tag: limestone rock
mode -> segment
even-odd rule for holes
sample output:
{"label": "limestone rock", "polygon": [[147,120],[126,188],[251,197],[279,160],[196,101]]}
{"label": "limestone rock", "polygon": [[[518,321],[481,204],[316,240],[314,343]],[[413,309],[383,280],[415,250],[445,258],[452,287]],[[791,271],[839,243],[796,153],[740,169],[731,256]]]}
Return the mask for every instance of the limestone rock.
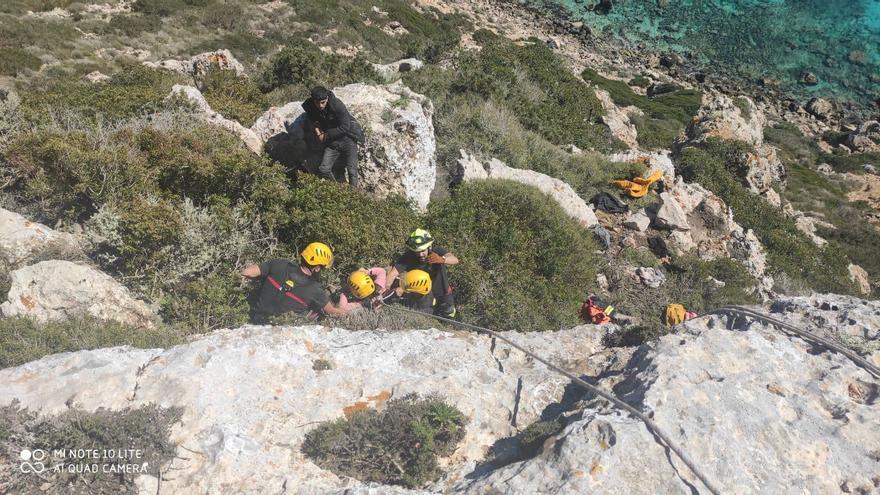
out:
{"label": "limestone rock", "polygon": [[773,301],[770,308],[776,318],[782,319],[795,326],[814,332],[844,345],[863,355],[868,355],[873,351],[880,350],[880,301],[859,299],[855,297],[831,294],[814,294],[806,297],[780,297]]}
{"label": "limestone rock", "polygon": [[642,209],[629,215],[624,221],[624,226],[631,229],[643,232],[647,229],[650,223],[650,219],[644,209]]}
{"label": "limestone rock", "polygon": [[[23,405],[52,415],[66,410],[68,399],[84,409],[136,407],[150,403],[184,407],[183,420],[173,428],[171,440],[188,461],[175,463],[175,476],[162,479],[162,489],[172,493],[269,493],[286,484],[297,493],[324,493],[361,485],[357,480],[341,479],[304,458],[300,451],[305,434],[321,422],[343,417],[346,411],[365,407],[381,409],[387,400],[411,393],[438,394],[469,416],[465,438],[451,459],[467,474],[497,439],[517,433],[512,421],[524,427],[557,405],[570,381],[501,342],[469,332],[446,332],[433,329],[398,332],[354,331],[316,326],[292,327],[245,326],[239,329],[220,330],[175,348],[146,350],[123,347],[59,354],[0,372],[0,406],[18,397]],[[528,334],[507,333],[514,341],[578,373],[598,374],[618,351],[600,351],[603,332],[591,325],[563,331]],[[314,359],[327,359],[334,368],[320,372],[313,370]],[[628,350],[613,362],[626,363]],[[185,455],[184,447],[204,455]],[[391,492],[379,486],[377,493]]]}
{"label": "limestone rock", "polygon": [[421,69],[424,65],[423,61],[413,58],[409,58],[386,64],[372,64],[376,71],[384,81],[391,82],[400,78],[400,74],[402,73]]}
{"label": "limestone rock", "polygon": [[830,175],[834,172],[832,167],[830,164],[826,163],[822,163],[818,165],[816,171],[824,175]]}
{"label": "limestone rock", "polygon": [[636,149],[639,147],[637,139],[637,130],[630,120],[630,115],[641,114],[641,110],[633,106],[621,108],[614,104],[608,92],[604,90],[596,88],[595,93],[606,114],[601,117],[602,121],[609,129],[613,136],[623,142],[631,149]]}
{"label": "limestone rock", "polygon": [[[396,82],[388,85],[355,84],[333,89],[334,94],[342,101],[364,129],[367,142],[361,146],[359,165],[361,186],[381,197],[394,193],[400,194],[413,202],[417,209],[422,210],[426,208],[436,180],[435,151],[436,145],[432,121],[433,105],[429,99]],[[237,122],[229,120],[212,110],[199,91],[195,87],[175,85],[171,94],[181,94],[193,102],[205,120],[233,132],[254,152],[261,153],[264,145],[269,139],[286,136],[285,131],[295,132],[304,122],[301,102],[292,102],[280,107],[273,107],[259,117],[251,128],[246,128]]]}
{"label": "limestone rock", "polygon": [[759,283],[759,289],[762,293],[767,294],[772,290],[773,283],[773,279],[766,275],[767,263],[766,252],[754,233],[751,229],[745,230],[737,224],[726,243],[726,247],[729,253],[730,257],[740,262],[745,266],[749,273],[757,279]]}
{"label": "limestone rock", "polygon": [[661,201],[661,205],[656,215],[655,222],[659,228],[671,230],[688,230],[690,229],[685,212],[672,194],[668,192],[664,192],[660,194]]}
{"label": "limestone rock", "polygon": [[828,100],[821,98],[813,98],[807,103],[806,108],[807,112],[819,119],[825,120],[832,116],[835,110],[834,105]]}
{"label": "limestone rock", "polygon": [[7,301],[0,306],[0,311],[5,316],[29,316],[41,321],[64,319],[79,315],[89,315],[102,320],[111,320],[137,327],[151,328],[156,316],[145,303],[133,298],[126,288],[107,275],[90,267],[66,261],[45,261],[16,270],[11,273],[11,286]]}
{"label": "limestone rock", "polygon": [[740,178],[751,191],[758,194],[768,191],[774,184],[783,182],[785,177],[785,168],[778,157],[775,147],[764,143],[763,129],[766,124],[766,119],[762,113],[749,98],[741,96],[734,100],[724,95],[705,96],[703,104],[687,130],[687,144],[700,146],[710,138],[744,141],[753,147],[755,151],[746,153],[741,159],[742,163]]}
{"label": "limestone rock", "polygon": [[661,170],[663,173],[663,180],[670,184],[674,181],[676,177],[674,165],[670,156],[670,150],[665,150],[650,152],[646,152],[635,150],[631,150],[625,152],[613,154],[608,157],[611,161],[644,163],[647,167],[644,177],[651,175],[656,170]]}
{"label": "limestone rock", "polygon": [[[646,413],[690,456],[707,477],[726,493],[749,494],[778,493],[839,493],[842,486],[867,486],[870,493],[880,435],[876,428],[880,415],[876,402],[877,381],[842,355],[829,352],[810,353],[804,342],[754,322],[741,322],[734,331],[724,329],[728,321],[715,316],[686,321],[677,333],[662,337],[656,344],[640,348],[632,358],[627,379],[613,388],[616,395]],[[671,454],[660,448],[640,422],[623,414],[594,407],[584,409],[569,418],[567,428],[546,442],[535,458],[507,465],[475,480],[463,480],[455,487],[466,493],[579,493],[680,494],[705,493],[705,487]]]}
{"label": "limestone rock", "polygon": [[637,267],[636,273],[643,284],[651,288],[658,288],[666,282],[665,274],[659,269],[647,267]]}
{"label": "limestone rock", "polygon": [[85,80],[94,84],[104,83],[112,79],[111,77],[99,71],[94,71],[84,76]]}
{"label": "limestone rock", "polygon": [[218,67],[224,70],[230,70],[241,76],[246,76],[245,70],[241,63],[237,61],[230,51],[225,49],[203,53],[192,57],[188,60],[175,60],[171,59],[159,62],[144,62],[143,65],[156,69],[163,69],[181,73],[188,76],[195,77],[205,73],[213,66]]}
{"label": "limestone rock", "polygon": [[795,214],[795,224],[798,229],[809,237],[813,243],[820,247],[824,247],[828,241],[820,237],[816,233],[819,226],[827,228],[835,229],[834,225],[814,217],[808,216],[799,212]]}
{"label": "limestone rock", "polygon": [[24,264],[48,250],[81,251],[75,237],[69,234],[58,232],[44,225],[30,221],[18,214],[11,211],[0,208],[0,265],[4,264],[8,267],[13,268]]}
{"label": "limestone rock", "polygon": [[712,137],[724,140],[739,140],[756,147],[763,144],[763,130],[766,125],[766,117],[749,98],[742,96],[737,97],[737,101],[726,95],[717,94],[705,96],[703,104],[686,132],[689,142],[700,142]]}
{"label": "limestone rock", "polygon": [[880,122],[874,120],[861,123],[856,130],[852,131],[847,137],[845,145],[856,152],[875,152],[880,151]]}
{"label": "limestone rock", "polygon": [[848,264],[848,270],[851,281],[856,284],[857,287],[862,295],[871,295],[871,285],[869,280],[869,276],[866,270],[860,266],[853,264]]}
{"label": "limestone rock", "polygon": [[684,231],[676,230],[669,233],[669,236],[667,242],[667,247],[674,253],[679,256],[683,255],[692,251],[698,247],[697,243],[693,240],[692,234],[688,231]]}
{"label": "limestone rock", "polygon": [[463,150],[460,150],[461,156],[459,163],[462,174],[462,181],[492,179],[509,180],[534,187],[552,198],[571,217],[585,227],[591,227],[599,223],[594,210],[564,181],[533,171],[513,168],[494,158],[484,164],[480,162]]}

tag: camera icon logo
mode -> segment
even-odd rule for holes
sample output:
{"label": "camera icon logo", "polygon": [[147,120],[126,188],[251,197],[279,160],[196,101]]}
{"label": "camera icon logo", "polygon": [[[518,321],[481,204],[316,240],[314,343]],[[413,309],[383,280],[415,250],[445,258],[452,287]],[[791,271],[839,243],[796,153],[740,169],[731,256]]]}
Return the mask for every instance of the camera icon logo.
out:
{"label": "camera icon logo", "polygon": [[28,449],[23,449],[20,453],[20,458],[22,462],[20,465],[20,470],[24,473],[34,473],[38,474],[43,472],[46,468],[43,462],[48,455],[47,451],[40,449],[36,449],[32,451]]}

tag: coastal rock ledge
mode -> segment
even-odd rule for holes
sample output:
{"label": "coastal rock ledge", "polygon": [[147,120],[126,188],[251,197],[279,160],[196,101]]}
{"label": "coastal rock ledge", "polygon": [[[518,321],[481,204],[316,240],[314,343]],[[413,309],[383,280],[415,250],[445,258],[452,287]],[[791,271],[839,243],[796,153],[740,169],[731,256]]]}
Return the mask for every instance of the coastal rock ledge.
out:
{"label": "coastal rock ledge", "polygon": [[[505,345],[474,334],[431,329],[398,332],[352,331],[317,326],[291,327],[248,326],[216,332],[175,348],[142,350],[125,347],[59,354],[0,372],[0,403],[16,400],[47,415],[62,412],[72,403],[86,409],[132,407],[150,403],[185,408],[171,435],[181,458],[173,460],[174,476],[161,482],[167,493],[280,493],[284,487],[297,493],[674,493],[689,494],[705,490],[690,472],[637,421],[574,389],[567,380]],[[555,332],[510,335],[520,343],[558,364],[588,377],[651,416],[725,493],[874,493],[880,483],[880,404],[879,381],[841,355],[821,350],[758,323],[711,316],[690,320],[656,342],[634,350],[602,347],[602,333],[615,328],[586,326]],[[387,399],[412,392],[440,394],[469,417],[466,437],[452,456],[444,460],[446,476],[419,491],[370,485],[320,469],[301,453],[302,440],[315,423],[339,418],[353,405],[381,408]],[[548,439],[534,457],[501,466],[480,464],[494,443],[515,433],[514,415],[520,428],[549,413],[565,411],[565,429]],[[773,315],[787,321],[799,321],[797,305]],[[332,363],[332,369],[315,371],[312,363],[319,358]],[[515,405],[519,380],[523,384],[518,409]],[[142,479],[139,486],[156,486]]]}

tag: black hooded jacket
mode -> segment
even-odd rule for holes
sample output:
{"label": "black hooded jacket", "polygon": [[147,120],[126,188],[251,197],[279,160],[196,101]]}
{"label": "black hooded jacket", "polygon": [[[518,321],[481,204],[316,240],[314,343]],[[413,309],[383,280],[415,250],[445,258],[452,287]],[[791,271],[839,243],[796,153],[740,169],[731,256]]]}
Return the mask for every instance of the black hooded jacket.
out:
{"label": "black hooded jacket", "polygon": [[328,143],[347,136],[358,142],[363,142],[363,132],[360,126],[357,122],[351,115],[344,104],[330,90],[327,105],[323,111],[318,108],[314,101],[310,97],[303,102],[302,107],[311,122],[321,129],[326,135],[325,142]]}

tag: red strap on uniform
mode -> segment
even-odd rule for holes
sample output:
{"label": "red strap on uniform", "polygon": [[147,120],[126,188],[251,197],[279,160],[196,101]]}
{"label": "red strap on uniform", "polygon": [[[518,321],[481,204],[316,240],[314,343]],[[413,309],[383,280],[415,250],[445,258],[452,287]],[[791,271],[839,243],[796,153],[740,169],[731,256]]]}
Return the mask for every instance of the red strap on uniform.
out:
{"label": "red strap on uniform", "polygon": [[273,287],[281,291],[288,297],[308,308],[308,304],[303,300],[289,291],[283,289],[281,285],[270,276],[265,277],[270,283]]}

